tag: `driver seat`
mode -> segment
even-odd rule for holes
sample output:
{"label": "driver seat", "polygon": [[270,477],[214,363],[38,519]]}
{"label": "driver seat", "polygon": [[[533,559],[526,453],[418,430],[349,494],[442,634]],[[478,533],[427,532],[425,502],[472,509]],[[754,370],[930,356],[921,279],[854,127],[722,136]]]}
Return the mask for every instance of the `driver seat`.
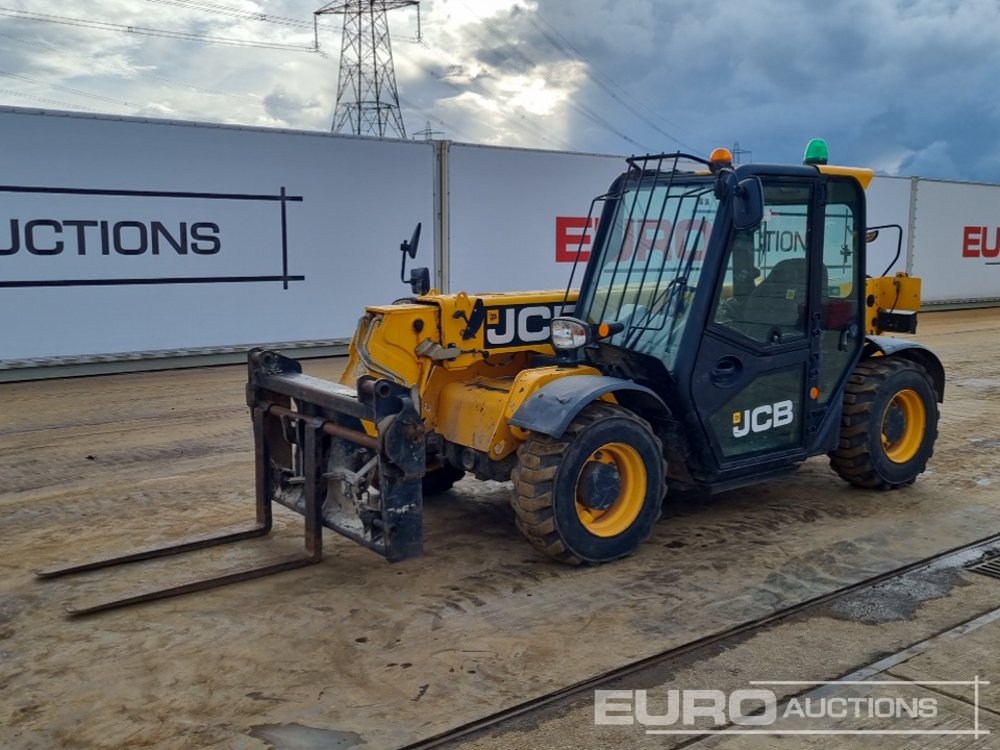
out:
{"label": "driver seat", "polygon": [[[804,337],[806,333],[804,311],[808,301],[808,262],[806,258],[793,258],[779,261],[748,297],[742,311],[739,327],[747,335],[759,341],[769,341],[776,331],[782,342]],[[824,266],[821,282],[822,288],[826,288],[826,270]]]}

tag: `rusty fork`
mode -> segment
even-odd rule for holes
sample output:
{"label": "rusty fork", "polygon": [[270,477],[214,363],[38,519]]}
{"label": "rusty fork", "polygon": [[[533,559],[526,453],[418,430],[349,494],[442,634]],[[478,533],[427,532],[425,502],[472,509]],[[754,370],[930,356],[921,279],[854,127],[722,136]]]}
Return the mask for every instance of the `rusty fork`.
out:
{"label": "rusty fork", "polygon": [[[216,532],[194,535],[169,542],[132,549],[121,554],[97,557],[86,561],[49,567],[35,572],[39,578],[48,579],[172,555],[267,535],[271,531],[273,514],[267,474],[271,462],[269,441],[265,439],[265,418],[269,405],[254,407],[253,419],[256,456],[256,518],[254,522],[227,527]],[[305,537],[305,554],[279,558],[258,566],[228,569],[212,577],[190,580],[170,587],[141,589],[122,596],[92,600],[78,605],[67,605],[66,610],[70,616],[83,615],[208,589],[315,564],[322,560],[322,529],[320,493],[318,483],[307,479],[304,493]],[[320,460],[321,448],[316,429],[306,429],[305,437],[303,473],[306,478],[321,476]]]}
{"label": "rusty fork", "polygon": [[[269,534],[272,527],[272,503],[278,502],[305,517],[305,553],[277,559],[255,567],[239,568],[164,588],[152,588],[66,607],[70,615],[81,615],[199,591],[318,563],[322,559],[324,526],[394,562],[418,555],[422,552],[422,478],[426,469],[425,437],[422,422],[406,386],[384,379],[360,378],[357,390],[302,374],[301,364],[276,352],[253,349],[248,354],[247,402],[252,414],[255,448],[256,518],[254,522],[82,562],[57,566],[38,571],[37,576],[47,579],[192,551]],[[368,502],[370,486],[365,467],[378,470],[377,501]],[[363,423],[377,424],[377,437],[365,433]]]}

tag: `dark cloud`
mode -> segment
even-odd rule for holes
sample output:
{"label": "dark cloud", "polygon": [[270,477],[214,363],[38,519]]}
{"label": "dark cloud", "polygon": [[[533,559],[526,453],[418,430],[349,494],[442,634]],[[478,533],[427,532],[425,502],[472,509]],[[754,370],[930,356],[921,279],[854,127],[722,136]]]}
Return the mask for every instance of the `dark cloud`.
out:
{"label": "dark cloud", "polygon": [[937,141],[917,150],[903,162],[901,171],[910,174],[943,178],[959,179],[962,175],[958,165],[952,154],[952,148],[947,142]]}
{"label": "dark cloud", "polygon": [[[487,31],[487,43],[473,51],[476,59],[499,77],[532,71],[526,60],[548,65],[561,58],[579,61],[583,75],[574,88],[573,101],[581,107],[560,106],[556,115],[575,149],[630,153],[634,141],[660,148],[675,148],[678,140],[703,150],[736,141],[753,151],[754,160],[797,161],[809,137],[827,137],[837,161],[871,163],[885,172],[1000,180],[998,147],[988,135],[996,130],[996,113],[983,108],[983,101],[996,108],[993,78],[1000,61],[992,30],[1000,17],[995,0],[901,0],[875,3],[859,0],[824,4],[808,0],[657,2],[549,2],[524,4],[495,13],[485,21],[517,47],[516,55]],[[481,42],[484,26],[465,38]],[[979,163],[970,163],[970,153],[979,153]]]}
{"label": "dark cloud", "polygon": [[[996,95],[1000,48],[995,39],[1000,20],[999,0],[618,0],[422,0],[423,46],[404,41],[417,33],[412,8],[390,13],[398,85],[410,131],[429,123],[454,140],[608,153],[687,148],[701,151],[738,141],[758,161],[797,161],[808,138],[825,136],[837,161],[868,164],[887,173],[1000,181],[1000,99]],[[125,114],[147,114],[326,130],[333,116],[340,37],[337,16],[323,16],[319,40],[330,56],[229,48],[0,18],[0,32],[19,37],[0,39],[0,70],[44,82],[4,79],[5,103],[33,104],[13,95],[64,100],[70,105]],[[312,31],[210,15],[197,9],[131,0],[104,0],[102,16],[118,22],[259,40],[309,43]],[[321,2],[305,5],[294,0],[248,0],[242,5],[270,15],[309,20]],[[125,102],[120,105],[44,85],[45,81]],[[24,8],[46,13],[46,0],[23,0]],[[73,6],[73,14],[86,16],[88,6]]]}
{"label": "dark cloud", "polygon": [[522,74],[530,72],[536,65],[517,53],[515,47],[513,52],[509,47],[499,46],[489,46],[476,50],[475,57],[477,61],[496,70],[500,75]]}

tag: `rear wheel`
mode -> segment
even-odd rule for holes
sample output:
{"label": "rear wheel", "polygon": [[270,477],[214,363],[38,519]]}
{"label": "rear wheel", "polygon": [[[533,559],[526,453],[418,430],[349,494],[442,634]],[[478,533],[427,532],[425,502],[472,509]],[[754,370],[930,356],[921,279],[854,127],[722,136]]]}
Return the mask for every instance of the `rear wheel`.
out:
{"label": "rear wheel", "polygon": [[938,412],[936,396],[929,377],[922,367],[907,360],[887,357],[867,360],[858,365],[849,380],[845,394],[839,446],[829,454],[832,468],[845,480],[857,486],[878,489],[892,489],[911,484],[926,468],[937,434]]}
{"label": "rear wheel", "polygon": [[606,562],[631,554],[649,534],[661,511],[665,488],[665,470],[661,444],[646,422],[622,407],[604,402],[594,402],[583,409],[559,439],[536,433],[518,450],[518,464],[512,475],[514,486],[512,501],[519,528],[533,545],[555,559],[570,564]]}

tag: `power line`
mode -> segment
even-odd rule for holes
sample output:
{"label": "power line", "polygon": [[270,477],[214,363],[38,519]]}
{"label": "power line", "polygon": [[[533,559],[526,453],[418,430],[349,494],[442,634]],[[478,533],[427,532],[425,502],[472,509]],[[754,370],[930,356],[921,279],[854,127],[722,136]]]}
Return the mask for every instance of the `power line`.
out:
{"label": "power line", "polygon": [[146,0],[148,2],[208,12],[245,20],[281,25],[312,30],[313,26],[313,21],[268,14],[225,6],[199,0]]}
{"label": "power line", "polygon": [[[449,75],[443,75],[427,67],[422,61],[412,61],[428,75],[447,86],[462,93],[473,92],[493,102],[510,117],[515,118],[521,121],[513,124],[528,131],[545,142],[550,143],[550,138],[530,124],[524,115],[511,111],[502,99],[479,81],[469,78],[467,86],[461,86],[448,80]],[[400,96],[401,103],[451,132],[465,135],[471,143],[475,138],[466,131],[449,123],[421,108]],[[447,67],[461,69],[461,65],[457,63],[445,52],[427,43],[426,38],[421,35],[417,41],[425,50],[433,55]],[[555,138],[557,144],[567,149],[572,148],[567,144]]]}
{"label": "power line", "polygon": [[70,103],[59,100],[52,99],[14,90],[0,88],[0,94],[26,98],[41,102],[47,104],[54,105],[68,109],[96,113],[98,111],[75,103]]}
{"label": "power line", "polygon": [[[547,41],[564,54],[575,58],[586,65],[587,70],[595,74],[590,76],[591,80],[606,93],[644,122],[661,134],[669,138],[684,148],[697,153],[698,149],[687,144],[638,111],[636,107],[625,101],[615,93],[617,90],[654,116],[672,125],[676,125],[664,118],[639,99],[630,94],[627,90],[602,71],[589,59],[578,50],[551,24],[539,15],[527,16],[529,22]],[[548,31],[542,28],[541,23],[550,30]]]}
{"label": "power line", "polygon": [[425,120],[431,121],[444,128],[452,133],[464,134],[469,137],[468,132],[445,121],[439,117],[416,105],[412,102],[400,95],[399,98],[401,104],[409,110],[415,111],[423,116]]}
{"label": "power line", "polygon": [[[110,64],[121,73],[137,76],[185,88],[204,93],[238,99],[243,99],[258,103],[262,102],[260,97],[248,94],[219,91],[156,75],[112,61]],[[93,58],[89,56],[75,53],[40,40],[30,40],[5,33],[0,31],[0,36],[30,47],[41,47],[60,55],[93,62]]]}
{"label": "power line", "polygon": [[[536,137],[547,143],[552,143],[567,150],[573,150],[572,146],[550,134],[547,135],[541,130],[530,123],[524,114],[513,112],[505,102],[479,81],[470,78],[464,87],[447,80],[448,76],[443,76],[428,68],[422,62],[415,63],[424,70],[427,74],[444,84],[462,93],[473,91],[481,96],[494,102],[507,116],[521,120],[520,127],[531,132]],[[440,56],[446,54],[436,48],[432,48],[426,42],[422,45],[430,52]],[[445,57],[444,62],[448,67],[462,67],[449,61]]]}
{"label": "power line", "polygon": [[[587,119],[623,140],[642,150],[651,151],[649,147],[635,140],[614,125],[600,114],[588,106],[568,98],[566,102],[567,106]],[[460,4],[464,6],[476,19],[486,27],[489,32],[517,57],[532,67],[538,67],[538,63],[513,44],[503,33],[487,20],[480,17],[463,1],[459,0]]]}
{"label": "power line", "polygon": [[135,34],[231,46],[259,48],[276,50],[306,52],[319,52],[318,46],[314,44],[308,46],[254,41],[169,30],[150,28],[68,17],[51,14],[32,12],[9,8],[0,7],[0,16],[7,16],[23,20],[32,20],[88,28],[131,33]]}
{"label": "power line", "polygon": [[56,89],[65,92],[72,93],[77,95],[138,109],[140,111],[156,113],[148,107],[139,104],[81,90],[45,81],[20,74],[16,74],[4,71],[0,71],[0,76],[32,83]]}
{"label": "power line", "polygon": [[535,67],[536,63],[521,50],[507,39],[497,28],[486,19],[481,17],[472,10],[466,3],[459,0],[460,3],[499,41],[516,57],[520,59],[530,67]]}
{"label": "power line", "polygon": [[[574,150],[571,145],[552,135],[551,131],[543,131],[530,123],[525,114],[512,111],[503,99],[479,81],[469,76],[467,86],[461,86],[448,80],[449,75],[443,75],[429,68],[420,60],[412,61],[431,77],[461,93],[473,92],[495,103],[513,125],[531,134],[545,143],[568,150]],[[422,39],[419,44],[447,67],[460,70],[464,67],[447,53],[427,43],[426,39]],[[432,116],[431,119],[453,131],[463,132]],[[407,103],[407,107],[415,109],[426,117],[427,113]],[[521,122],[513,122],[514,118]]]}

